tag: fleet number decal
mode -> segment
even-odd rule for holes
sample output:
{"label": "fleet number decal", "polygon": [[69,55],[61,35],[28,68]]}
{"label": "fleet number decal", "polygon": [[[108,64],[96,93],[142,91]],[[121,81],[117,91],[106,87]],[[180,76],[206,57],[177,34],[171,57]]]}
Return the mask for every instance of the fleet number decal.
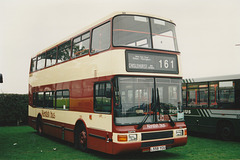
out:
{"label": "fleet number decal", "polygon": [[42,116],[47,118],[51,118],[55,119],[55,112],[50,111],[46,111],[42,110]]}

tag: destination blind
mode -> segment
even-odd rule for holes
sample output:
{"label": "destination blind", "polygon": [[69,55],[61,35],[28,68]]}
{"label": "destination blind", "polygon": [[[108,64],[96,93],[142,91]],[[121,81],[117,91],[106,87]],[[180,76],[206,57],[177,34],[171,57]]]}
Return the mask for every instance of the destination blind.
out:
{"label": "destination blind", "polygon": [[149,52],[133,51],[126,50],[126,68],[128,72],[144,72],[157,73],[161,73],[178,74],[178,66],[177,55],[171,54],[166,54]]}

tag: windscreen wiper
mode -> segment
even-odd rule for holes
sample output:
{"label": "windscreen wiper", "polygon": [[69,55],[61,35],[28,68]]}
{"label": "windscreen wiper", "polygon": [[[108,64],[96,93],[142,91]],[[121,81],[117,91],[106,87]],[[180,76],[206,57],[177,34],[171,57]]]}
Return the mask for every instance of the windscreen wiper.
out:
{"label": "windscreen wiper", "polygon": [[143,125],[144,125],[150,114],[148,113],[149,114],[145,115],[142,121],[138,126],[137,129],[141,129]]}
{"label": "windscreen wiper", "polygon": [[170,124],[173,128],[175,125],[175,124],[171,117],[169,113],[168,114],[170,122]]}
{"label": "windscreen wiper", "polygon": [[[160,113],[160,100],[159,91],[157,87],[157,104],[156,105],[158,106],[159,110],[159,115]],[[170,124],[173,128],[175,125],[175,124],[171,117],[169,113],[169,111],[167,112],[170,122]]]}

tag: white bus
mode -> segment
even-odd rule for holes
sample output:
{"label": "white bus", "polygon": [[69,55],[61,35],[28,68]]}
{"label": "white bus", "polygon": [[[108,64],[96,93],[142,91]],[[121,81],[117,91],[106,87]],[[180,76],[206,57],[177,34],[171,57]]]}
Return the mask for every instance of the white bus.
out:
{"label": "white bus", "polygon": [[185,111],[185,118],[187,126],[189,131],[201,132],[217,134],[221,138],[225,140],[230,140],[239,135],[240,127],[240,74],[236,75],[230,75],[213,77],[194,79],[190,81],[185,80],[183,86],[183,103]]}

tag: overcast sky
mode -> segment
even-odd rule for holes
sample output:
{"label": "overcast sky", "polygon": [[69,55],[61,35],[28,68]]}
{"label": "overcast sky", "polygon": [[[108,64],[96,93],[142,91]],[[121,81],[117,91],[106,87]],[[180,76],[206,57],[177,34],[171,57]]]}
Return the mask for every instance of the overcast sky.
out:
{"label": "overcast sky", "polygon": [[240,74],[240,46],[236,46],[240,41],[240,0],[0,0],[0,72],[4,77],[4,83],[0,85],[0,93],[28,93],[28,78],[30,58],[41,50],[61,40],[84,27],[89,25],[102,18],[116,11],[126,11],[146,13],[155,15],[171,19],[176,23],[176,27],[178,43],[181,53],[183,76],[185,78],[191,78],[235,74]]}

